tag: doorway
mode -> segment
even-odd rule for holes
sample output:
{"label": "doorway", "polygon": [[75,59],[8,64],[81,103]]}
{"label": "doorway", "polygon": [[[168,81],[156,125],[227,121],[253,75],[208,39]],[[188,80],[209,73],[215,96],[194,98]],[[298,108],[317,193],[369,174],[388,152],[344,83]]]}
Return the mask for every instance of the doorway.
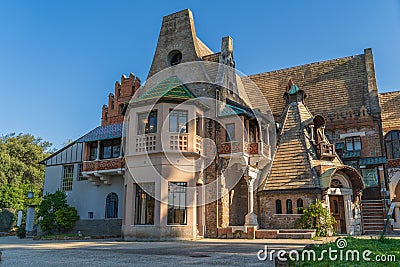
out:
{"label": "doorway", "polygon": [[336,233],[341,234],[345,234],[347,233],[346,228],[346,220],[345,216],[344,203],[343,196],[341,195],[330,195],[329,198],[330,206],[330,210],[332,214],[336,221],[334,227]]}

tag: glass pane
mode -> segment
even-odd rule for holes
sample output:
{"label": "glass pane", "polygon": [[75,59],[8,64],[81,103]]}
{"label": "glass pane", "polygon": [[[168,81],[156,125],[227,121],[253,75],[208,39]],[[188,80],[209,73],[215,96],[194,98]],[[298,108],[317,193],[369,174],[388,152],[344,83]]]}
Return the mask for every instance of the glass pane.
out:
{"label": "glass pane", "polygon": [[353,150],[353,146],[352,139],[350,138],[346,138],[345,143],[346,141],[346,149],[347,151],[351,151]]}
{"label": "glass pane", "polygon": [[356,137],[353,139],[354,145],[354,150],[361,150],[361,139],[360,137]]}
{"label": "glass pane", "polygon": [[145,133],[145,129],[147,122],[147,118],[145,113],[143,114],[139,114],[138,117],[138,135],[146,134]]}
{"label": "glass pane", "polygon": [[177,132],[178,130],[178,116],[177,112],[173,111],[174,112],[170,112],[169,119],[169,131],[172,132]]}
{"label": "glass pane", "polygon": [[148,123],[148,128],[146,133],[156,133],[157,131],[157,111],[153,111],[149,114]]}
{"label": "glass pane", "polygon": [[370,169],[362,169],[362,175],[365,186],[366,187],[373,187],[378,186],[378,175],[377,168],[372,168]]}
{"label": "glass pane", "polygon": [[180,112],[179,117],[179,132],[182,133],[186,133],[187,131],[187,120],[188,120],[187,116],[187,112]]}
{"label": "glass pane", "polygon": [[226,124],[226,140],[227,142],[234,141],[235,141],[235,124],[231,123],[233,124]]}
{"label": "glass pane", "polygon": [[395,140],[393,141],[392,141],[393,157],[393,158],[397,159],[400,158],[400,140]]}

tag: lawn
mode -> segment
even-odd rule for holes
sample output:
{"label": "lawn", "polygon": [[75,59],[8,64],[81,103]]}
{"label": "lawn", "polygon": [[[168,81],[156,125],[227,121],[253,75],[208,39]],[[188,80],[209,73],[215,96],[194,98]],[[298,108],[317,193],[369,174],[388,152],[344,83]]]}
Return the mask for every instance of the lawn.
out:
{"label": "lawn", "polygon": [[[364,266],[400,266],[400,239],[392,239],[386,238],[382,239],[376,238],[372,238],[368,239],[364,238],[360,238],[344,237],[337,241],[316,246],[307,247],[298,253],[298,260],[291,261],[291,266]],[[292,258],[296,259],[297,254],[292,251]],[[315,260],[313,260],[314,256],[313,252],[308,252],[311,250],[315,252]]]}

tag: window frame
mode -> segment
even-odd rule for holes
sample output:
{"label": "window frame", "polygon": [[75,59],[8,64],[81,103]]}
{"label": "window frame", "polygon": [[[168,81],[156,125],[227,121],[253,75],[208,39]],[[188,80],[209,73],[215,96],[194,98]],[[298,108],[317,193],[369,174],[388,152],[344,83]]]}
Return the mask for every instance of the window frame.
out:
{"label": "window frame", "polygon": [[[187,201],[187,182],[168,182],[168,204],[167,221],[167,225],[187,225],[187,209],[186,205]],[[185,197],[184,198],[184,204],[182,208],[181,201],[181,196]],[[179,197],[178,202],[178,206],[176,202],[175,204],[176,196],[177,193]],[[172,203],[170,202],[172,198]]]}
{"label": "window frame", "polygon": [[[140,185],[136,184],[135,197],[135,210],[134,221],[135,225],[154,225],[155,209],[155,199],[144,190]],[[143,215],[143,205],[145,205],[144,208],[144,216],[146,217],[141,216]],[[143,199],[147,200],[145,201],[147,202],[143,203]],[[149,213],[151,215],[148,217]]]}
{"label": "window frame", "polygon": [[[393,130],[386,134],[385,139],[385,146],[387,159],[400,159],[400,130]],[[397,138],[396,136],[397,134]],[[389,148],[390,146],[390,150]]]}
{"label": "window frame", "polygon": [[[172,133],[180,133],[180,134],[184,133],[188,133],[188,119],[189,113],[188,115],[188,110],[182,110],[170,109],[169,112],[169,132]],[[176,118],[176,125],[176,129],[172,129],[172,127],[171,122],[172,118]],[[185,120],[184,127],[180,125],[180,120],[181,118],[185,118]],[[172,115],[172,113],[176,113],[177,115],[176,117]],[[181,114],[185,114],[185,116],[181,116]],[[182,131],[183,127],[186,130]]]}
{"label": "window frame", "polygon": [[[353,136],[351,137],[346,137],[345,140],[345,150],[348,151],[361,151],[362,149],[362,141],[361,136]],[[359,143],[359,148],[356,149],[356,143]],[[348,149],[348,144],[351,144],[351,149]],[[360,141],[358,142],[354,141],[357,139]],[[349,141],[351,142],[348,142]]]}
{"label": "window frame", "polygon": [[83,181],[88,180],[88,177],[84,176],[83,176],[82,172],[83,174],[83,163],[79,163],[78,166],[78,173],[77,180],[79,181]]}
{"label": "window frame", "polygon": [[[109,139],[105,140],[102,140],[100,143],[100,159],[112,159],[117,158],[121,156],[121,139]],[[109,148],[110,150],[109,152],[110,156],[105,157],[104,154],[105,148]],[[105,146],[105,143],[109,143],[110,145]]]}
{"label": "window frame", "polygon": [[275,202],[275,214],[283,214],[282,209],[282,201],[280,199],[276,199]]}
{"label": "window frame", "polygon": [[114,192],[110,192],[106,197],[105,217],[107,219],[117,219],[118,217],[118,205],[119,199],[118,195]]}
{"label": "window frame", "polygon": [[291,199],[286,199],[286,214],[293,214],[293,203]]}
{"label": "window frame", "polygon": [[[141,135],[152,134],[157,133],[158,123],[158,110],[156,109],[149,112],[146,112],[138,113],[137,116],[138,121],[137,126],[137,135]],[[143,126],[141,120],[148,120],[144,124]],[[155,124],[151,123],[150,122],[151,119],[154,123],[154,118],[155,120]],[[150,130],[151,126],[155,126],[152,129],[151,128]],[[143,116],[142,118],[140,117]]]}
{"label": "window frame", "polygon": [[[69,164],[67,165],[63,165],[63,170],[61,184],[61,190],[64,191],[72,191],[73,187],[74,171],[74,166],[73,164]],[[69,168],[72,168],[67,172],[65,171]]]}

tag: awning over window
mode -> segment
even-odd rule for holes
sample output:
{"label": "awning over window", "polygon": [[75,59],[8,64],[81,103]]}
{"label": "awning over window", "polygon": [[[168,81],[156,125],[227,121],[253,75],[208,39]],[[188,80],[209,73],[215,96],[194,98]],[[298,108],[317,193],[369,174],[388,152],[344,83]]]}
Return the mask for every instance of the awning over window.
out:
{"label": "awning over window", "polygon": [[359,151],[347,151],[343,153],[343,157],[344,159],[353,158],[359,158],[361,155],[361,151],[357,150]]}
{"label": "awning over window", "polygon": [[114,124],[105,126],[101,126],[97,127],[80,138],[75,142],[81,143],[103,140],[111,139],[120,138],[122,137],[122,133],[123,125],[122,123],[118,124]]}
{"label": "awning over window", "polygon": [[386,162],[386,157],[371,157],[367,158],[361,158],[359,161],[359,165],[378,165],[385,164]]}

